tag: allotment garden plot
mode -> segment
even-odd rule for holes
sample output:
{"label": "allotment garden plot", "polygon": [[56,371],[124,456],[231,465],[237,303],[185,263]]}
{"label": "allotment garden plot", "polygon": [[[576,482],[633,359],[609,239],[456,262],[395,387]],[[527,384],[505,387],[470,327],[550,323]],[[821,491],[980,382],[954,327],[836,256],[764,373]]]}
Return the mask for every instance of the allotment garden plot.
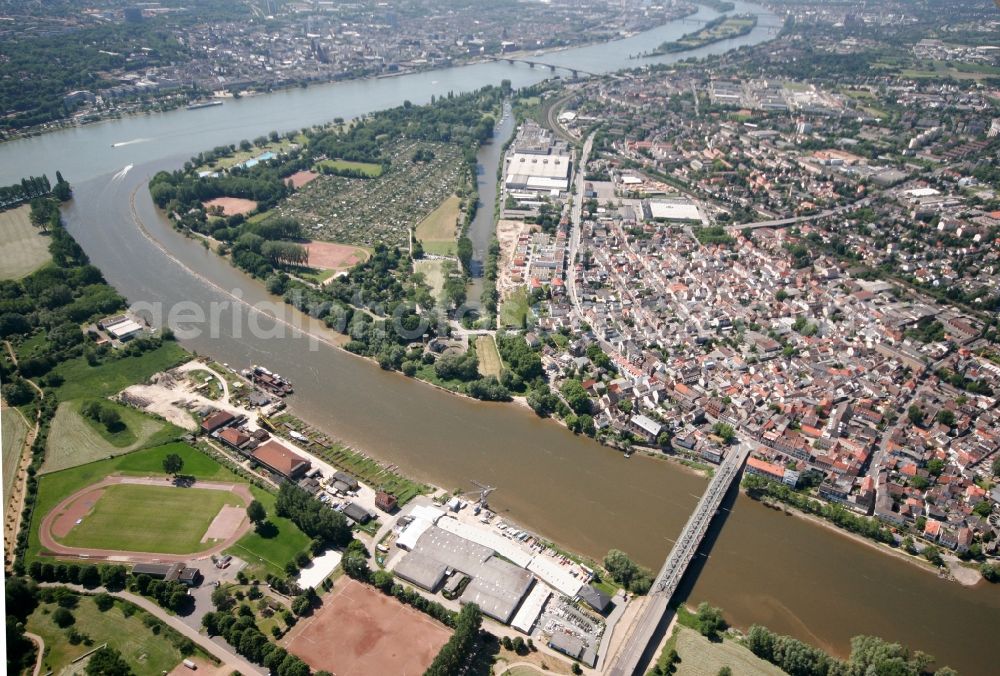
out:
{"label": "allotment garden plot", "polygon": [[[467,174],[459,147],[447,144],[409,141],[400,141],[384,153],[393,160],[386,171],[377,177],[359,179],[325,174],[313,180],[277,208],[275,212],[298,219],[309,237],[368,247],[380,243],[406,248],[409,243],[409,232],[464,184]],[[414,162],[412,158],[418,150],[429,150],[434,156],[430,161]]]}

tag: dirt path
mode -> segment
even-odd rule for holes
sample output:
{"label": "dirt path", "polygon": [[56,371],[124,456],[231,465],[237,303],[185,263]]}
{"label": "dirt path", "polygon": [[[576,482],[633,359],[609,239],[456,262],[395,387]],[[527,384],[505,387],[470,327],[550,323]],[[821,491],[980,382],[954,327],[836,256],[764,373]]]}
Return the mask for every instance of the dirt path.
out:
{"label": "dirt path", "polygon": [[[12,407],[8,407],[4,409],[8,415],[13,413],[20,416],[29,430],[22,445],[16,478],[8,501],[4,506],[4,536],[5,568],[10,572],[13,564],[13,553],[21,524],[21,515],[23,511],[28,472],[32,459],[30,450],[39,432],[40,411],[36,416],[35,424],[31,424],[19,409]],[[9,341],[4,340],[4,344],[14,365],[18,364],[16,354]],[[40,397],[44,394],[41,388],[31,380],[25,379],[34,388]]]}
{"label": "dirt path", "polygon": [[[122,562],[149,562],[165,563],[207,559],[232,546],[250,530],[252,524],[245,518],[234,533],[224,541],[208,549],[193,554],[181,555],[86,548],[70,547],[57,542],[53,533],[57,522],[66,514],[76,514],[74,502],[112,485],[131,484],[157,486],[173,486],[162,478],[111,476],[80,490],[64,499],[43,518],[39,530],[39,537],[43,550],[41,555]],[[232,492],[241,497],[248,505],[253,497],[247,485],[240,484],[213,482],[198,482],[193,485],[197,489],[221,490]],[[178,491],[191,489],[177,486]]]}
{"label": "dirt path", "polygon": [[39,676],[44,662],[45,643],[42,637],[33,633],[25,631],[23,635],[36,643],[38,651],[35,665],[31,676]]}

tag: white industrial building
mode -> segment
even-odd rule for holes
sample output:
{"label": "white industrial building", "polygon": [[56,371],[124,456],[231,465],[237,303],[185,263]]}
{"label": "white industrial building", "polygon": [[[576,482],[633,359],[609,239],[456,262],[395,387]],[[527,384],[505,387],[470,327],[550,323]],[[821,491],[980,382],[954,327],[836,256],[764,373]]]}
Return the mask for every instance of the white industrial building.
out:
{"label": "white industrial building", "polygon": [[571,156],[561,154],[538,154],[517,152],[508,156],[505,183],[505,187],[509,190],[550,191],[568,191],[570,179]]}

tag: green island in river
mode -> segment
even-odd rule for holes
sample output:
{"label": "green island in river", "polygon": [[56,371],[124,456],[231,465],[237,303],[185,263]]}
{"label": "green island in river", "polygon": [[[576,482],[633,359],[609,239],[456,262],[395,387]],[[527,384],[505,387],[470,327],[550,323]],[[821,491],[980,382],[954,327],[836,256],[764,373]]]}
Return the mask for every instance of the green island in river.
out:
{"label": "green island in river", "polygon": [[742,14],[733,16],[721,16],[707,23],[698,30],[684,35],[678,40],[661,44],[658,48],[645,56],[654,56],[700,48],[717,42],[742,36],[751,32],[757,23],[757,16]]}

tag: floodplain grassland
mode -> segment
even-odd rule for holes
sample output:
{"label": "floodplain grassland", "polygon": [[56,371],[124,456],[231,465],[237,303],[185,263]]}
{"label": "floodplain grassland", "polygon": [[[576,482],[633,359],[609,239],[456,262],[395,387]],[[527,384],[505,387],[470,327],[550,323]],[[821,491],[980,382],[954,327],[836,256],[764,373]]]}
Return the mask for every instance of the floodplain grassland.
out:
{"label": "floodplain grassland", "polygon": [[436,301],[441,299],[445,281],[444,264],[446,261],[442,259],[421,259],[414,261],[414,268],[416,272],[423,273],[427,284],[430,287],[432,296]]}
{"label": "floodplain grassland", "polygon": [[179,427],[152,417],[134,409],[106,400],[100,400],[102,408],[115,410],[121,417],[121,425],[113,431],[100,422],[85,417],[80,410],[88,400],[75,400],[61,403],[52,422],[46,445],[46,455],[41,472],[48,473],[126,453],[148,445],[152,446],[164,443],[180,437],[183,432]]}
{"label": "floodplain grassland", "polygon": [[508,295],[501,304],[499,321],[502,327],[520,328],[524,327],[530,310],[530,302],[527,289],[523,287],[515,290]]}
{"label": "floodplain grassland", "polygon": [[502,368],[502,362],[495,342],[492,336],[489,335],[477,336],[476,344],[476,348],[478,360],[478,366],[480,374],[484,376],[494,376],[499,378]]}
{"label": "floodplain grassland", "polygon": [[252,486],[250,490],[256,500],[264,506],[267,514],[267,522],[262,527],[251,530],[225,552],[247,561],[248,567],[247,573],[263,577],[268,573],[280,576],[286,575],[284,568],[286,563],[293,560],[297,554],[308,549],[311,539],[301,531],[289,519],[277,516],[275,512],[275,496],[259,488]]}
{"label": "floodplain grassland", "polygon": [[191,355],[173,341],[164,341],[163,345],[142,355],[111,360],[96,366],[90,366],[85,357],[78,357],[59,364],[53,371],[64,378],[63,384],[55,392],[60,401],[90,397],[105,397],[117,393],[130,385],[144,382],[156,373],[167,370],[191,359]]}
{"label": "floodplain grassland", "polygon": [[415,236],[421,243],[426,253],[445,256],[454,256],[457,251],[457,239],[459,223],[461,216],[461,199],[456,195],[451,195],[421,221],[416,227]]}
{"label": "floodplain grassland", "polygon": [[2,490],[3,504],[6,504],[13,487],[22,455],[23,445],[28,433],[29,429],[18,410],[4,406],[0,414],[0,427],[2,427],[2,462],[3,484]]}
{"label": "floodplain grassland", "polygon": [[754,655],[750,650],[734,640],[726,638],[721,641],[711,641],[693,629],[678,625],[677,630],[675,648],[681,658],[674,673],[678,676],[716,676],[724,666],[729,666],[733,674],[754,674],[758,676],[781,676],[785,673],[776,666]]}
{"label": "floodplain grassland", "polygon": [[0,279],[17,279],[25,276],[37,269],[50,260],[49,245],[50,240],[36,227],[30,222],[30,205],[23,205],[16,208],[0,212],[0,247],[3,251],[0,261]]}

